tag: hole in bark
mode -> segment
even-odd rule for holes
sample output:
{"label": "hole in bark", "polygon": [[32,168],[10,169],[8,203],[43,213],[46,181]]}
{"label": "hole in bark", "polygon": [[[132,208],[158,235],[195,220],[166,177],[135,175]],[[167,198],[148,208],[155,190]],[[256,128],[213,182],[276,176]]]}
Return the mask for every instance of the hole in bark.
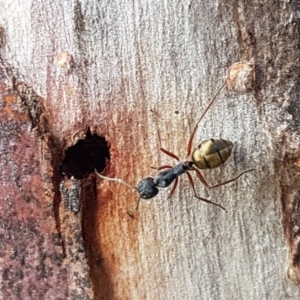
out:
{"label": "hole in bark", "polygon": [[85,139],[78,141],[75,145],[71,147],[66,150],[65,157],[61,166],[60,167],[60,174],[70,177],[74,176],[76,179],[80,179],[87,178],[89,174],[93,173],[95,168],[100,172],[105,168],[106,164],[106,160],[110,160],[109,147],[104,137],[101,137],[96,134],[91,134],[90,130],[88,130]]}
{"label": "hole in bark", "polygon": [[[106,167],[107,161],[110,159],[109,146],[105,138],[91,133],[90,128],[86,134],[85,138],[80,140],[73,146],[66,149],[64,158],[58,170],[60,174],[57,174],[57,196],[54,207],[59,235],[62,241],[63,252],[67,260],[77,266],[79,271],[81,268],[80,276],[76,272],[73,279],[74,284],[70,290],[70,295],[75,299],[79,299],[85,292],[95,294],[94,299],[113,299],[113,281],[103,261],[98,233],[99,226],[99,213],[102,201],[98,199],[97,180],[96,176],[89,176],[96,168],[100,173]],[[61,175],[75,179],[62,180]],[[101,287],[98,287],[100,277]],[[71,266],[68,272],[72,272]]]}

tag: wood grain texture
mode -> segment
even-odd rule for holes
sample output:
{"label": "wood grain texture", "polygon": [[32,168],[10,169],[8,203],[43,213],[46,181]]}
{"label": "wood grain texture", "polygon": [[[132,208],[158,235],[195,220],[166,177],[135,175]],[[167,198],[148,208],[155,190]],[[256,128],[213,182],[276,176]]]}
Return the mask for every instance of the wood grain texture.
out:
{"label": "wood grain texture", "polygon": [[[65,149],[75,143],[74,134],[86,131],[88,127],[106,138],[110,145],[111,164],[108,176],[121,178],[133,185],[148,175],[155,176],[157,172],[149,167],[176,163],[160,152],[152,109],[161,115],[158,121],[164,147],[184,158],[189,134],[212,96],[224,82],[227,68],[236,61],[253,59],[256,69],[256,87],[252,92],[240,94],[224,90],[199,127],[195,142],[218,136],[235,143],[232,158],[220,169],[203,171],[205,178],[212,184],[232,177],[245,169],[254,168],[255,172],[247,174],[232,184],[213,190],[206,190],[198,181],[195,188],[200,195],[225,206],[228,213],[195,199],[184,175],[171,201],[167,201],[167,190],[162,190],[154,200],[141,202],[138,217],[133,220],[126,215],[127,210],[135,207],[138,196],[135,191],[118,183],[103,181],[93,176],[81,182],[81,197],[83,202],[82,223],[91,280],[96,299],[296,299],[300,296],[298,287],[284,277],[289,265],[297,275],[298,266],[292,263],[296,246],[289,215],[297,226],[298,216],[292,213],[297,203],[298,186],[297,159],[299,155],[299,126],[298,79],[299,75],[298,24],[293,15],[297,8],[286,1],[253,1],[250,5],[245,1],[106,1],[85,3],[78,1],[33,2],[0,1],[0,26],[4,28],[3,46],[0,50],[2,61],[11,67],[16,82],[25,81],[44,101],[47,134],[55,143],[51,145],[56,186],[62,179],[56,174]],[[51,294],[47,299],[72,298],[70,281],[66,281],[64,289],[53,284]],[[66,50],[73,56],[74,66],[67,72],[57,65],[57,55]],[[74,269],[67,263],[64,270],[70,277]],[[56,200],[56,208],[61,212],[62,201]],[[38,163],[48,165],[41,156]],[[64,216],[56,214],[56,222]],[[86,293],[84,297],[91,298],[92,293]],[[74,222],[80,222],[79,217],[74,217]],[[63,253],[63,249],[56,249],[57,253]],[[46,188],[41,186],[41,196]],[[2,182],[8,174],[2,174]],[[36,255],[42,255],[37,248]],[[90,280],[87,275],[82,280]]]}

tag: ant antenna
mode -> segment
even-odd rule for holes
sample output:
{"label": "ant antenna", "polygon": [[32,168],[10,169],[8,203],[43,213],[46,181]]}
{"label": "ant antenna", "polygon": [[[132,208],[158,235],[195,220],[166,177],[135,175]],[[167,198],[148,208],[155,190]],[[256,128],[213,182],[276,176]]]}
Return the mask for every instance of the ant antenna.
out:
{"label": "ant antenna", "polygon": [[140,196],[137,202],[136,211],[138,210],[141,197]]}
{"label": "ant antenna", "polygon": [[[103,179],[111,181],[115,181],[123,184],[127,186],[136,190],[139,190],[136,187],[132,186],[123,180],[118,178],[113,178],[105,176],[99,173],[98,173],[96,169],[94,169],[94,171],[98,177],[102,178]],[[135,211],[137,211],[138,210],[141,197],[139,197]],[[131,212],[127,211],[127,213],[133,220],[134,218],[134,214]]]}
{"label": "ant antenna", "polygon": [[135,216],[134,215],[137,211],[138,210],[141,197],[139,197],[139,200],[138,198],[136,209],[134,211],[130,210],[127,211],[127,213],[129,216],[130,217],[133,219],[135,219]]}
{"label": "ant antenna", "polygon": [[99,174],[95,168],[94,171],[98,176],[99,177],[103,179],[111,181],[115,181],[123,184],[136,190],[137,190],[137,188],[133,186],[132,186],[123,180],[118,178],[113,178],[102,175],[100,173]]}

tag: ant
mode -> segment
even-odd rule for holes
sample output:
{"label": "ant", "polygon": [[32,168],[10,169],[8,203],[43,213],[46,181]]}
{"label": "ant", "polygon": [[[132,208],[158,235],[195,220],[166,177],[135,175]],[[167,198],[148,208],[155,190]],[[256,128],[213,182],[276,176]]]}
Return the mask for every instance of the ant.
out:
{"label": "ant", "polygon": [[[230,156],[233,147],[233,143],[224,139],[211,139],[201,142],[192,152],[192,144],[199,124],[210,108],[219,94],[226,84],[224,83],[209,103],[196,124],[189,139],[187,147],[187,154],[184,160],[180,161],[179,157],[173,153],[165,149],[161,145],[161,138],[157,125],[157,131],[160,149],[164,153],[178,161],[178,163],[174,166],[164,165],[154,169],[160,170],[167,169],[158,173],[157,178],[149,177],[143,178],[136,187],[130,185],[121,179],[107,177],[100,174],[95,170],[95,172],[100,178],[120,182],[136,190],[140,196],[135,210],[138,211],[140,199],[150,199],[156,196],[159,191],[158,187],[165,188],[175,182],[167,198],[171,198],[178,184],[178,179],[182,174],[186,174],[195,197],[200,200],[217,206],[226,211],[224,207],[207,199],[201,197],[197,195],[192,177],[189,171],[195,171],[197,177],[203,185],[210,189],[218,187],[233,182],[246,173],[255,170],[251,169],[242,172],[236,177],[212,186],[209,185],[204,178],[199,169],[209,169],[216,168],[225,163]],[[129,216],[133,218],[132,214],[128,212]]]}

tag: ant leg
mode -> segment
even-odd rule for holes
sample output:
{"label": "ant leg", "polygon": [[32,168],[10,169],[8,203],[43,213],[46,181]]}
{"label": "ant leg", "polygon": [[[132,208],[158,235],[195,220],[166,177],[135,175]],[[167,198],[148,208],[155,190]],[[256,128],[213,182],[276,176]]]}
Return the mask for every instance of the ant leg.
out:
{"label": "ant leg", "polygon": [[160,150],[167,155],[177,160],[178,161],[180,161],[179,157],[173,153],[167,150],[162,147],[161,138],[159,131],[157,122],[157,118],[158,114],[153,110],[150,111],[156,115],[155,121],[156,127],[159,143]]}
{"label": "ant leg", "polygon": [[150,168],[158,170],[167,169],[172,169],[173,167],[169,165],[162,165],[164,166],[156,167],[151,166]]}
{"label": "ant leg", "polygon": [[178,178],[176,178],[173,186],[168,196],[168,200],[169,199],[172,197],[177,186],[179,181]]}
{"label": "ant leg", "polygon": [[204,178],[199,170],[193,167],[192,166],[191,170],[195,171],[198,178],[207,188],[211,189],[225,185],[232,182],[236,180],[244,174],[250,172],[250,171],[254,171],[254,169],[250,169],[242,172],[237,176],[224,182],[222,182],[218,184],[212,186],[208,185],[208,184]]}
{"label": "ant leg", "polygon": [[199,170],[194,167],[191,167],[189,170],[195,171],[198,179],[199,179],[202,184],[208,188],[210,188],[209,184],[208,184]]}
{"label": "ant leg", "polygon": [[161,147],[160,148],[160,149],[162,152],[175,159],[178,161],[180,161],[179,157],[173,153]]}
{"label": "ant leg", "polygon": [[202,114],[195,126],[189,139],[187,150],[187,153],[186,158],[188,158],[190,156],[192,149],[193,140],[197,129],[200,122],[203,118],[214,102],[216,98],[219,94],[226,84],[226,82],[224,82],[224,83],[220,88],[212,99],[209,103],[207,107]]}
{"label": "ant leg", "polygon": [[226,212],[226,209],[222,206],[207,199],[201,197],[197,195],[195,189],[193,180],[191,175],[187,172],[185,173],[187,174],[189,181],[191,187],[192,187],[194,194],[195,197],[200,200],[217,206],[221,208]]}
{"label": "ant leg", "polygon": [[234,178],[231,179],[221,183],[217,184],[213,186],[208,187],[211,189],[224,185],[225,185],[232,182],[236,180],[244,174],[249,172],[254,171],[254,169],[250,169],[242,172]]}

